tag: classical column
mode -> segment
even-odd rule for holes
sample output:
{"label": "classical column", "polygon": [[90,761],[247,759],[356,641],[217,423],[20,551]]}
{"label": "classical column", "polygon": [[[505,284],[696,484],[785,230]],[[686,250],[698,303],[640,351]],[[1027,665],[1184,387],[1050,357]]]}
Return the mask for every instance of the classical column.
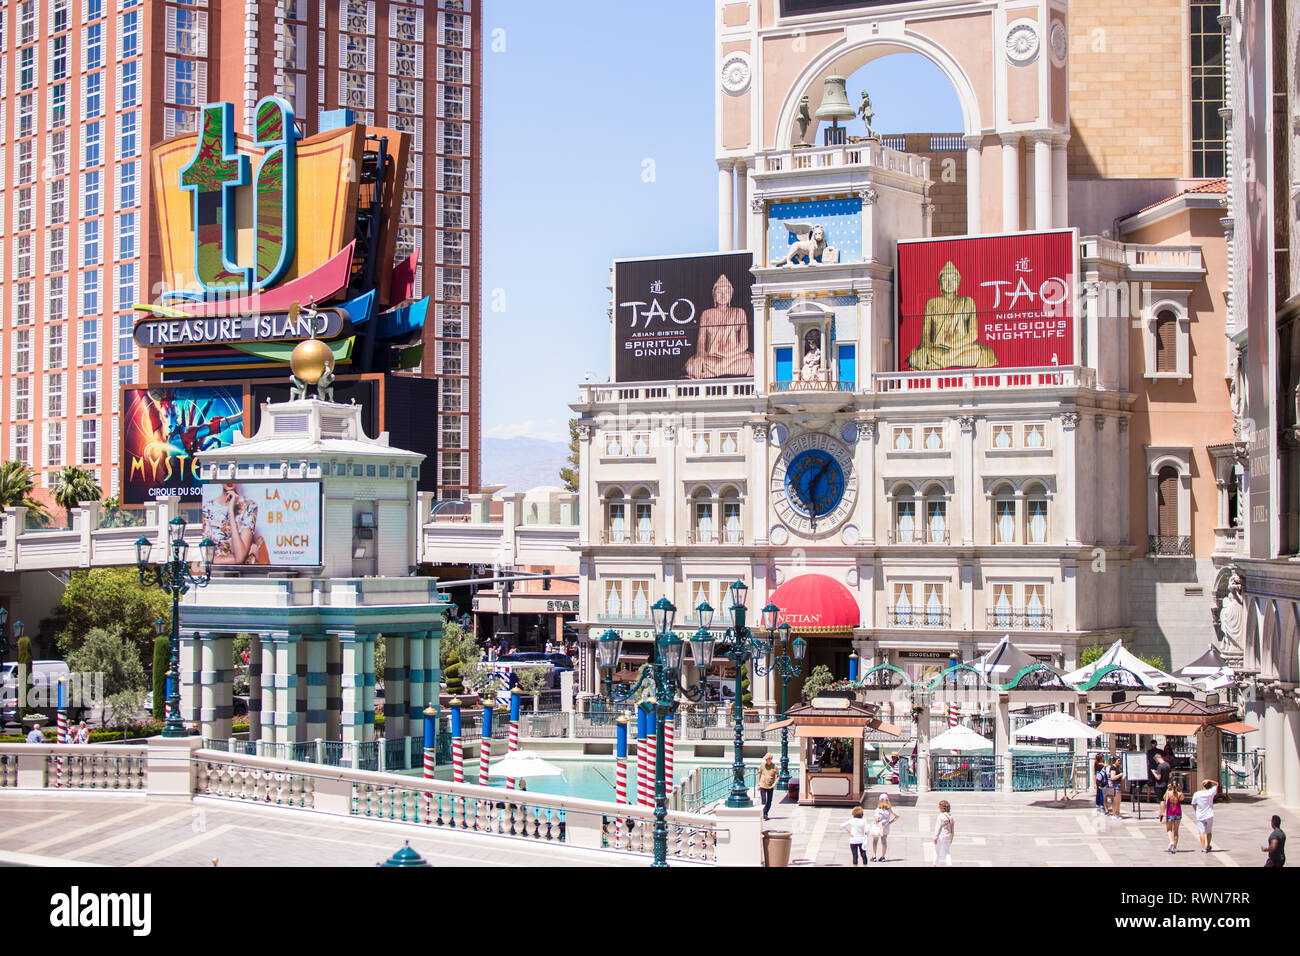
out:
{"label": "classical column", "polygon": [[1286,742],[1284,703],[1275,696],[1268,696],[1264,716],[1263,733],[1266,753],[1266,771],[1269,794],[1285,805],[1296,802],[1297,794],[1286,793],[1286,771],[1285,750]]}
{"label": "classical column", "polygon": [[966,149],[966,172],[967,234],[976,234],[982,231],[982,209],[981,176],[982,152],[981,146],[983,137],[980,133],[964,137]]}
{"label": "classical column", "polygon": [[1035,131],[1034,136],[1034,167],[1035,209],[1034,228],[1040,230],[1048,228],[1052,225],[1053,207],[1053,174],[1051,150],[1053,137],[1050,131]]}
{"label": "classical column", "polygon": [[1074,365],[1090,366],[1096,370],[1098,383],[1102,388],[1114,389],[1116,381],[1114,364],[1109,362],[1103,364],[1099,360],[1101,325],[1100,295],[1101,283],[1094,278],[1083,282],[1084,326],[1082,330],[1081,343],[1083,354],[1077,356]]}
{"label": "classical column", "polygon": [[325,671],[326,675],[325,692],[326,710],[324,739],[338,741],[343,740],[342,731],[343,692],[342,685],[343,661],[341,641],[337,635],[330,634],[326,642],[325,661]]}
{"label": "classical column", "polygon": [[733,237],[734,216],[733,207],[734,186],[733,181],[733,159],[717,160],[718,174],[718,251],[729,251],[734,248]]}
{"label": "classical column", "polygon": [[749,179],[745,161],[741,159],[736,161],[734,178],[736,191],[735,204],[736,232],[734,248],[740,250],[748,249],[748,234],[749,204],[748,199]]}
{"label": "classical column", "polygon": [[855,421],[858,434],[854,454],[854,462],[858,475],[858,483],[854,519],[860,531],[860,544],[867,547],[874,545],[875,459],[878,436],[878,421],[873,418],[860,418]]}
{"label": "classical column", "polygon": [[869,186],[858,191],[858,195],[862,202],[861,227],[862,262],[869,262],[874,261],[875,246],[874,241],[874,205],[879,196],[878,191],[873,187]]}
{"label": "classical column", "polygon": [[385,634],[386,649],[384,673],[385,683],[385,736],[390,739],[408,736],[407,702],[408,698],[408,686],[406,672],[408,639],[406,634]]}
{"label": "classical column", "polygon": [[249,741],[258,741],[261,737],[261,722],[263,709],[263,697],[261,681],[262,669],[262,641],[260,635],[254,635],[250,637],[248,670],[249,698]]}
{"label": "classical column", "polygon": [[1062,629],[1068,631],[1075,631],[1078,626],[1077,575],[1077,567],[1072,564],[1065,564],[1061,569],[1065,606],[1063,610],[1064,618]]}
{"label": "classical column", "polygon": [[1068,224],[1068,189],[1067,156],[1068,134],[1054,134],[1051,141],[1052,223],[1053,228],[1065,228]]}
{"label": "classical column", "polygon": [[408,635],[407,641],[409,664],[408,707],[409,727],[413,733],[418,727],[422,733],[423,709],[429,701],[426,692],[425,659],[425,649],[427,642],[427,632],[418,632]]}
{"label": "classical column", "polygon": [[923,237],[930,238],[933,234],[933,217],[935,206],[934,202],[927,197],[922,201],[922,231]]}
{"label": "classical column", "polygon": [[1009,232],[1020,231],[1020,215],[1019,134],[1006,134],[1001,137],[1002,147],[1002,177],[1003,231]]}
{"label": "classical column", "polygon": [[316,634],[304,641],[303,648],[306,659],[306,702],[304,740],[327,739],[327,688],[328,684],[327,661],[328,638],[323,634]]}
{"label": "classical column", "polygon": [[276,692],[277,662],[276,658],[277,636],[269,633],[261,635],[260,648],[260,664],[261,704],[260,721],[261,729],[259,740],[273,743],[278,739],[276,734],[277,700]]}
{"label": "classical column", "polygon": [[962,512],[962,546],[973,546],[974,530],[974,512],[976,493],[975,485],[974,448],[976,420],[974,416],[959,416],[957,420],[961,429],[961,438],[959,466],[960,470],[960,484],[954,490],[960,497]]}
{"label": "classical column", "polygon": [[[754,335],[751,343],[754,359],[754,389],[757,394],[766,394],[770,392],[770,377],[773,373],[771,350],[768,345],[767,330],[767,296],[757,285],[752,288],[751,304],[752,308]],[[765,249],[758,249],[755,255],[755,262],[760,265],[765,264]],[[756,201],[760,206],[762,201]]]}
{"label": "classical column", "polygon": [[1081,420],[1080,414],[1076,412],[1066,412],[1060,415],[1061,428],[1061,465],[1059,473],[1063,479],[1057,498],[1058,507],[1065,507],[1065,545],[1074,546],[1079,544],[1077,525],[1077,503],[1076,430]]}
{"label": "classical column", "polygon": [[199,673],[199,684],[202,700],[198,717],[201,724],[201,735],[205,738],[224,740],[231,735],[233,711],[233,636],[226,634],[217,634],[200,641],[201,669]]}
{"label": "classical column", "polygon": [[363,691],[362,695],[363,739],[369,741],[375,740],[375,687],[376,683],[375,666],[375,634],[365,635],[361,650],[361,659],[363,667]]}
{"label": "classical column", "polygon": [[1009,750],[1013,742],[1010,736],[1010,703],[1008,694],[1003,692],[998,694],[995,714],[995,721],[994,752],[1005,764],[1004,773],[1000,775],[1001,781],[1000,790],[1011,790],[1011,769],[1012,757]]}
{"label": "classical column", "polygon": [[180,638],[179,660],[180,668],[179,680],[180,710],[182,718],[186,723],[199,721],[200,697],[200,641],[197,634],[182,634]]}
{"label": "classical column", "polygon": [[365,652],[366,642],[364,636],[351,633],[339,635],[342,670],[340,677],[341,695],[341,739],[346,742],[357,743],[366,739],[365,714]]}
{"label": "classical column", "polygon": [[297,695],[298,689],[297,656],[299,634],[276,634],[275,638],[274,655],[276,663],[275,686],[275,740],[280,743],[291,743],[296,741],[297,725]]}
{"label": "classical column", "polygon": [[1278,752],[1282,762],[1283,793],[1278,795],[1283,805],[1290,807],[1300,806],[1300,710],[1293,699],[1279,702],[1279,708],[1283,732],[1283,748]]}
{"label": "classical column", "polygon": [[[750,472],[744,507],[750,528],[744,544],[767,545],[767,496],[769,431],[766,421],[751,422]],[[765,584],[770,590],[771,581]],[[755,604],[758,608],[764,605]]]}
{"label": "classical column", "polygon": [[752,161],[746,169],[746,200],[741,213],[749,217],[748,236],[749,245],[755,251],[755,261],[762,264],[765,260],[766,236],[764,227],[765,201],[757,196],[757,184],[754,178],[755,167]]}
{"label": "classical column", "polygon": [[[661,425],[662,445],[660,456],[660,470],[662,485],[658,495],[664,545],[674,545],[677,540],[677,510],[679,506],[680,494],[677,485],[677,426],[672,422]],[[690,503],[686,501],[687,512],[686,527],[690,528],[691,518],[689,513]]]}
{"label": "classical column", "polygon": [[1117,422],[1119,451],[1117,461],[1119,481],[1118,521],[1119,531],[1117,542],[1121,544],[1130,543],[1130,513],[1131,503],[1129,463],[1130,459],[1129,440],[1129,417],[1118,417]]}

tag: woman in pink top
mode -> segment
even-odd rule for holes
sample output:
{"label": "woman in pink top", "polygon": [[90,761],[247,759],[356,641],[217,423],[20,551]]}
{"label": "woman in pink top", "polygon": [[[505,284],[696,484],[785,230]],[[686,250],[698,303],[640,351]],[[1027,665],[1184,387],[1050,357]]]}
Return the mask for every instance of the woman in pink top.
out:
{"label": "woman in pink top", "polygon": [[1176,779],[1170,781],[1170,784],[1163,798],[1162,811],[1169,839],[1168,851],[1176,854],[1181,820],[1181,806],[1182,794]]}

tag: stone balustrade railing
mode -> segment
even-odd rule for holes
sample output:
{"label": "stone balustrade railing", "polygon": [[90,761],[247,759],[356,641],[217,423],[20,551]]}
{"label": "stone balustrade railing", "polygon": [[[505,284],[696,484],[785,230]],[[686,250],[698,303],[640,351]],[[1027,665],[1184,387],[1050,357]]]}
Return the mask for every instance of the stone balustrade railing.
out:
{"label": "stone balustrade railing", "polygon": [[145,791],[148,783],[147,751],[145,747],[126,745],[44,745],[15,744],[0,746],[0,789],[52,789],[126,791]]}

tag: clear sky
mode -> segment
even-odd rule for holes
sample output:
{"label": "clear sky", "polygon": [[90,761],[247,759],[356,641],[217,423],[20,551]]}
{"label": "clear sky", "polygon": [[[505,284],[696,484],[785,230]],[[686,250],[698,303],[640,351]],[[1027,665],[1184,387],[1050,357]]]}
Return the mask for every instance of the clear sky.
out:
{"label": "clear sky", "polygon": [[[717,244],[717,176],[713,150],[715,89],[713,0],[660,0],[656,3],[494,0],[485,4],[483,225],[482,408],[484,436],[567,440],[568,407],[588,371],[596,382],[609,377],[608,272],[614,258],[715,251]],[[850,101],[856,106],[863,85],[871,91],[877,132],[961,131],[960,111],[952,88],[938,70],[918,55],[896,55],[876,60],[849,78]]]}

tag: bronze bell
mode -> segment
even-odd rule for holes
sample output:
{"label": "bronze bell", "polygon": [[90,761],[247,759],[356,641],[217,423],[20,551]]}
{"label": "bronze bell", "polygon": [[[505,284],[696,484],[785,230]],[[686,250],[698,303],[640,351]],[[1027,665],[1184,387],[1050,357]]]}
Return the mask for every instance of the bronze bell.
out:
{"label": "bronze bell", "polygon": [[846,78],[842,76],[832,75],[825,78],[822,100],[814,116],[817,120],[831,120],[834,124],[841,120],[853,119],[856,115],[856,111],[849,102],[846,89]]}

